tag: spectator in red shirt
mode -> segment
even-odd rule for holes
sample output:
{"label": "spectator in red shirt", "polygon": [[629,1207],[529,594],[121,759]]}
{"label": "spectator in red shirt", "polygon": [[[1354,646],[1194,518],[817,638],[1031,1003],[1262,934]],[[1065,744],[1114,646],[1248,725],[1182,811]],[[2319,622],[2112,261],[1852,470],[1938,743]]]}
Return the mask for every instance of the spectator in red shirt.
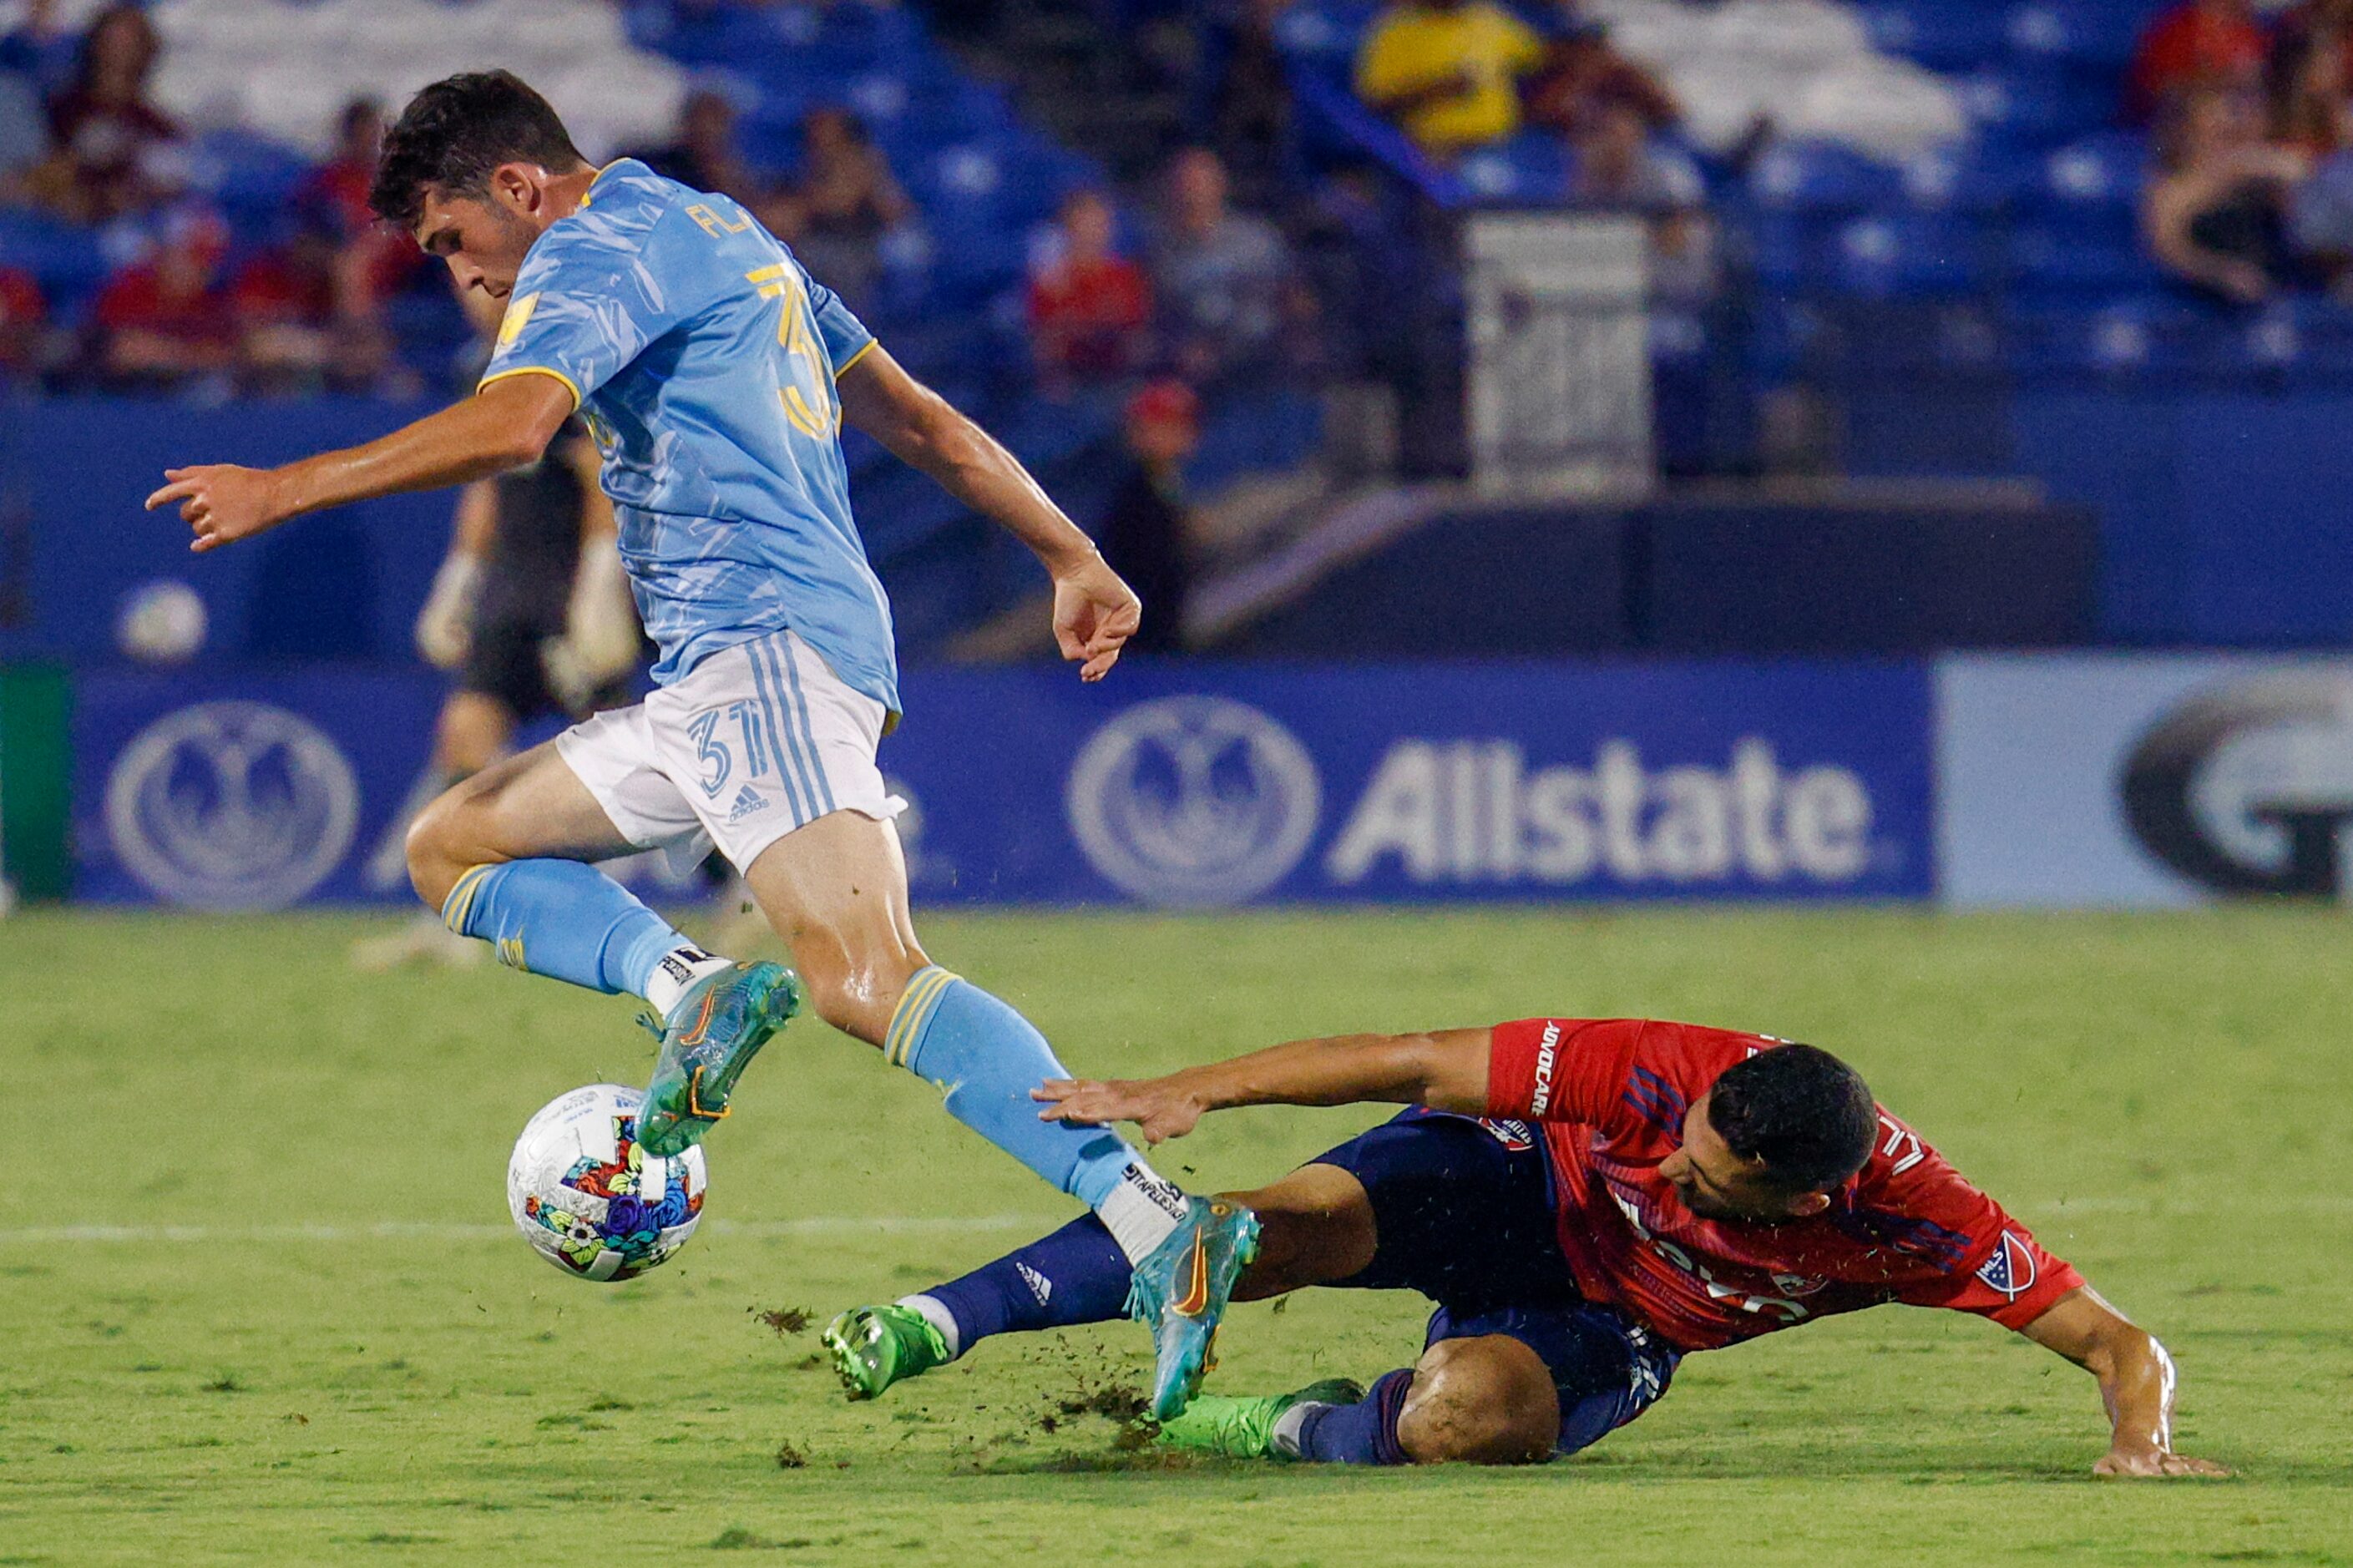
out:
{"label": "spectator in red shirt", "polygon": [[379,301],[406,285],[424,258],[410,238],[378,222],[366,202],[385,130],[383,110],[375,99],[361,96],[349,101],[339,115],[337,154],[309,175],[293,198],[298,217],[309,228],[329,235],[337,247],[338,308],[357,318],[373,318]]}
{"label": "spectator in red shirt", "polygon": [[2124,113],[2130,124],[2149,124],[2168,100],[2193,89],[2209,86],[2259,89],[2269,48],[2265,35],[2255,19],[2251,0],[2185,0],[2159,16],[2143,34],[2127,73],[2124,92]]}
{"label": "spectator in red shirt", "polygon": [[151,258],[117,273],[100,291],[93,311],[100,334],[99,365],[107,382],[129,387],[170,387],[201,375],[228,371],[237,360],[237,325],[232,300],[220,282],[227,230],[216,216],[199,208],[174,213]]}
{"label": "spectator in red shirt", "polygon": [[0,268],[0,377],[36,368],[46,319],[46,303],[33,277],[16,268]]}
{"label": "spectator in red shirt", "polygon": [[181,137],[179,127],[147,100],[148,83],[161,45],[153,26],[139,5],[111,5],[95,18],[83,40],[72,84],[48,102],[48,121],[54,154],[33,180],[36,195],[64,216],[80,222],[99,222],[151,208],[167,197],[174,184],[164,155]]}
{"label": "spectator in red shirt", "polygon": [[1035,354],[1041,372],[1053,381],[1078,382],[1110,380],[1141,368],[1151,314],[1151,290],[1143,268],[1113,250],[1114,214],[1101,192],[1082,189],[1067,198],[1060,214],[1051,255],[1031,272],[1027,303]]}

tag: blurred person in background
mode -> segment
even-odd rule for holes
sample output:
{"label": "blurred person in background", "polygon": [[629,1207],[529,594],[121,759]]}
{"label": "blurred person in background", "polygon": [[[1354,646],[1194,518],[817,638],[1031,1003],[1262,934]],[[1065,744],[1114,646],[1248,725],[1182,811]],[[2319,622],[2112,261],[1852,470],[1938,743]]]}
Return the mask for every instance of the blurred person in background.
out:
{"label": "blurred person in background", "polygon": [[1644,100],[1606,95],[1584,107],[1570,142],[1569,204],[1578,208],[1633,214],[1649,221],[1651,292],[1663,299],[1692,303],[1714,291],[1714,234],[1704,209],[1705,185],[1698,169],[1687,156],[1653,138]]}
{"label": "blurred person in background", "polygon": [[[511,753],[519,729],[534,720],[558,715],[567,722],[631,703],[644,641],[618,552],[617,520],[599,480],[600,456],[577,419],[568,423],[543,459],[460,489],[449,546],[414,628],[417,647],[428,663],[456,678],[437,721],[430,761],[373,859],[393,884],[406,878],[401,841],[417,811],[450,787]],[[355,943],[353,962],[374,970],[420,958],[470,965],[486,951],[480,942],[452,933],[430,912],[418,915],[398,933]],[[459,297],[481,334],[484,356],[501,313],[488,296],[469,292]]]}
{"label": "blurred person in background", "polygon": [[755,178],[742,158],[736,142],[737,113],[727,96],[704,88],[690,93],[681,107],[679,121],[670,142],[630,154],[662,174],[699,191],[722,193],[752,205],[767,195],[764,183]]}
{"label": "blurred person in background", "polygon": [[157,32],[143,10],[132,4],[108,6],[94,18],[80,46],[72,79],[47,105],[52,155],[32,176],[34,192],[43,203],[74,222],[101,222],[153,208],[168,198],[178,183],[170,166],[170,155],[181,139],[180,128],[149,100],[149,83],[161,46]]}
{"label": "blurred person in background", "polygon": [[2299,279],[2284,222],[2292,194],[2307,171],[2303,155],[2264,141],[2260,105],[2251,92],[2211,87],[2193,90],[2174,103],[2158,137],[2157,174],[2144,191],[2141,205],[2142,230],[2154,257],[2175,279],[2206,298],[2237,305],[2255,305]]}
{"label": "blurred person in background", "polygon": [[1116,380],[1141,369],[1148,354],[1152,304],[1150,283],[1141,267],[1114,249],[1116,217],[1103,193],[1082,187],[1065,198],[1046,255],[1032,269],[1026,294],[1033,353],[1041,376],[1054,388]]}
{"label": "blurred person in background", "polygon": [[1150,610],[1144,627],[1128,642],[1130,650],[1149,653],[1182,652],[1184,618],[1192,574],[1189,511],[1184,499],[1183,468],[1198,446],[1200,402],[1183,382],[1165,378],[1143,387],[1129,399],[1124,411],[1123,436],[1129,459],[1096,531],[1096,542],[1112,569],[1128,582]]}
{"label": "blurred person in background", "polygon": [[101,383],[118,391],[170,390],[230,373],[237,364],[239,336],[236,312],[222,275],[229,242],[227,226],[209,209],[189,206],[171,212],[149,257],[117,272],[99,292],[92,312],[98,333],[97,367]]}
{"label": "blurred person in background", "polygon": [[2353,100],[2341,96],[2335,101],[2334,140],[2315,157],[2309,174],[2296,186],[2286,212],[2288,237],[2301,266],[2341,300],[2353,303]]}
{"label": "blurred person in background", "polygon": [[1194,74],[1188,124],[1193,140],[1216,151],[1247,200],[1270,203],[1281,194],[1282,156],[1292,116],[1292,92],[1278,29],[1282,16],[1296,0],[1217,0],[1202,24],[1199,53]]}
{"label": "blurred person in background", "polygon": [[31,199],[30,174],[47,158],[49,151],[46,118],[35,82],[29,76],[0,67],[0,205],[9,205]]}
{"label": "blurred person in background", "polygon": [[1664,132],[1680,122],[1681,110],[1671,91],[1649,69],[1618,51],[1611,43],[1606,23],[1585,16],[1576,0],[1567,0],[1556,9],[1546,36],[1542,60],[1525,87],[1525,111],[1529,123],[1566,137],[1577,135],[1588,115],[1600,106],[1630,105],[1650,132]]}
{"label": "blurred person in background", "polygon": [[2141,35],[2125,79],[2122,108],[2126,123],[2146,126],[2157,121],[2170,100],[2190,91],[2214,87],[2244,89],[2260,87],[2270,47],[2251,0],[2182,0],[2158,16]]}
{"label": "blurred person in background", "polygon": [[[897,183],[881,151],[872,143],[861,121],[846,108],[826,107],[810,110],[802,122],[803,163],[782,205],[785,225],[777,234],[856,310],[871,308],[882,272],[884,238],[894,230],[914,224],[917,210]],[[764,219],[773,209],[760,208]]]}
{"label": "blurred person in background", "polygon": [[238,331],[239,385],[247,392],[266,395],[332,389],[351,394],[384,390],[393,349],[364,277],[367,257],[355,258],[317,210],[297,210],[289,237],[252,255],[237,269],[229,290]]}
{"label": "blurred person in background", "polygon": [[1507,139],[1521,124],[1520,79],[1539,67],[1545,53],[1539,36],[1510,11],[1490,0],[1404,0],[1380,14],[1361,44],[1356,68],[1356,90],[1370,108],[1398,123],[1422,150],[1439,158]]}
{"label": "blurred person in background", "polygon": [[358,97],[346,103],[337,117],[336,153],[305,178],[293,197],[296,221],[331,239],[335,252],[333,262],[336,312],[356,329],[381,338],[380,302],[406,286],[423,260],[406,238],[376,222],[365,201],[385,129],[382,105],[371,97]]}
{"label": "blurred person in background", "polygon": [[2305,15],[2307,25],[2283,28],[2270,58],[2268,75],[2271,135],[2276,142],[2315,158],[2324,157],[2339,144],[2339,110],[2348,91],[2347,43],[2339,13],[2353,14],[2353,0],[2330,0],[2326,12],[2316,7]]}
{"label": "blurred person in background", "polygon": [[20,269],[0,266],[0,385],[38,371],[42,365],[47,331],[47,305],[35,278]]}
{"label": "blurred person in background", "polygon": [[1180,375],[1198,385],[1255,376],[1272,368],[1282,349],[1287,325],[1298,310],[1288,247],[1274,226],[1229,206],[1225,169],[1215,153],[1195,147],[1176,154],[1166,176],[1164,204],[1149,247],[1149,269],[1167,357]]}

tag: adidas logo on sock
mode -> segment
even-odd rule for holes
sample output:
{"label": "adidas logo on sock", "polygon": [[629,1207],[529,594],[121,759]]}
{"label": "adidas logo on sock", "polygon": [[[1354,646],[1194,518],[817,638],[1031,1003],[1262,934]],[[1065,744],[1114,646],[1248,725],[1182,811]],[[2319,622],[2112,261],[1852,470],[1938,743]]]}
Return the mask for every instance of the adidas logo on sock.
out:
{"label": "adidas logo on sock", "polygon": [[1026,1263],[1017,1262],[1016,1270],[1032,1294],[1039,1305],[1042,1307],[1048,1304],[1051,1292],[1051,1282],[1039,1271]]}
{"label": "adidas logo on sock", "polygon": [[730,824],[737,822],[752,813],[765,809],[770,803],[748,784],[739,791],[732,805],[727,819]]}

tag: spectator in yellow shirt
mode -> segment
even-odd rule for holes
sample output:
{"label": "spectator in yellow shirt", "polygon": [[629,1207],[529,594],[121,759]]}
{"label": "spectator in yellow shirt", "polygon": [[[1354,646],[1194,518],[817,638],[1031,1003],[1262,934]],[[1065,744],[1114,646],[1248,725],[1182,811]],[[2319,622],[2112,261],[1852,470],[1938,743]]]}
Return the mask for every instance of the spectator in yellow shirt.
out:
{"label": "spectator in yellow shirt", "polygon": [[1543,56],[1542,42],[1534,31],[1493,0],[1403,0],[1378,18],[1361,47],[1356,66],[1356,90],[1370,107],[1397,121],[1423,150],[1440,157],[1504,139],[1517,130],[1522,117],[1517,79],[1535,69]]}

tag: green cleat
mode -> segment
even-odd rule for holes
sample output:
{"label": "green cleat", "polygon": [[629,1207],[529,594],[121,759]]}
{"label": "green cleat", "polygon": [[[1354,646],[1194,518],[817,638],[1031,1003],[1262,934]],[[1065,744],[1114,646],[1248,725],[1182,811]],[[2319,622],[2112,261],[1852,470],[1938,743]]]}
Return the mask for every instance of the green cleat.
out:
{"label": "green cleat", "polygon": [[[737,964],[704,977],[683,994],[659,1034],[661,1049],[638,1121],[638,1142],[647,1154],[669,1158],[699,1143],[711,1126],[727,1114],[727,1100],[738,1078],[768,1039],[800,1010],[804,993],[798,976],[782,965],[765,962]],[[655,1029],[650,1014],[641,1021]]]}
{"label": "green cleat", "polygon": [[893,1305],[855,1307],[837,1316],[823,1332],[822,1342],[832,1355],[834,1367],[849,1400],[873,1400],[895,1383],[924,1373],[951,1360],[945,1342],[934,1325],[913,1309]]}
{"label": "green cleat", "polygon": [[1210,1363],[1216,1331],[1240,1273],[1257,1256],[1260,1224],[1252,1211],[1228,1199],[1188,1198],[1185,1221],[1134,1269],[1127,1306],[1129,1316],[1154,1331],[1156,1366],[1150,1416],[1163,1423],[1177,1415],[1194,1395]]}
{"label": "green cleat", "polygon": [[1279,1417],[1303,1402],[1346,1405],[1362,1402],[1365,1390],[1351,1380],[1336,1379],[1318,1383],[1286,1394],[1266,1397],[1197,1396],[1183,1414],[1161,1425],[1157,1440],[1177,1449],[1238,1458],[1296,1458],[1274,1446],[1273,1431]]}

